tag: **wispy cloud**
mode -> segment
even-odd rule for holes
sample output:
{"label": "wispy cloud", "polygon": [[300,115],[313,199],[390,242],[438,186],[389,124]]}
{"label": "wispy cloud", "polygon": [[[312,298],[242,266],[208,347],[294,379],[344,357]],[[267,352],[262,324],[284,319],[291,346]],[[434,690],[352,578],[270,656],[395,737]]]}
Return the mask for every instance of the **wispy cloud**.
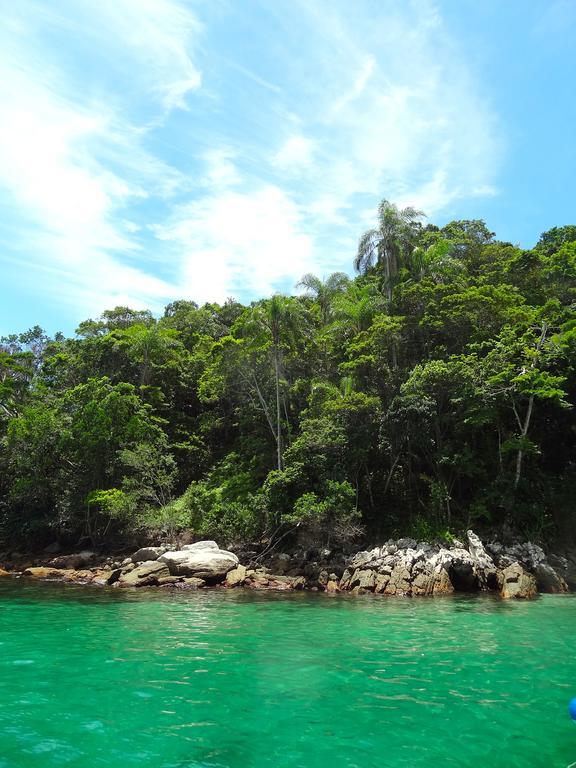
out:
{"label": "wispy cloud", "polygon": [[[47,23],[46,31],[66,32],[71,24],[61,7],[62,16],[30,4],[25,15],[22,6],[11,18],[1,43],[0,68],[2,119],[0,123],[0,184],[3,209],[21,220],[20,232],[11,245],[22,261],[23,274],[28,280],[31,272],[38,289],[50,290],[55,300],[93,313],[118,302],[159,307],[174,294],[174,286],[147,271],[140,241],[134,236],[140,227],[130,218],[139,205],[155,196],[161,199],[175,187],[181,174],[144,150],[141,131],[129,121],[121,104],[109,104],[82,90],[82,83],[65,71],[35,33],[36,10]],[[112,28],[137,55],[130,68],[144,81],[141,69],[143,57],[157,56],[161,66],[146,80],[150,91],[158,93],[159,109],[177,105],[173,95],[184,96],[184,83],[198,82],[183,48],[187,18],[176,5],[160,0],[136,4],[127,0],[111,3],[103,1],[97,7],[103,19],[109,14]],[[108,25],[103,22],[90,27],[97,37]],[[185,74],[189,80],[173,79]]]}
{"label": "wispy cloud", "polygon": [[496,119],[434,3],[359,0],[352,15],[345,0],[281,0],[271,3],[193,5],[185,0],[103,0],[82,5],[72,0],[23,0],[6,12],[0,40],[0,206],[5,224],[0,229],[8,260],[21,262],[23,275],[36,275],[28,295],[42,290],[70,306],[76,320],[120,302],[156,310],[177,296],[209,301],[235,295],[245,299],[292,287],[304,272],[348,269],[357,237],[382,197],[424,208],[430,215],[448,209],[458,199],[494,193],[500,150]]}
{"label": "wispy cloud", "polygon": [[157,229],[157,236],[171,245],[173,252],[181,254],[182,269],[180,283],[188,295],[203,301],[224,300],[233,293],[243,297],[267,295],[286,286],[291,288],[295,280],[305,272],[313,261],[313,246],[311,237],[304,232],[301,213],[298,207],[280,188],[270,185],[263,185],[251,192],[224,191],[215,193],[178,208],[174,212],[172,221]]}

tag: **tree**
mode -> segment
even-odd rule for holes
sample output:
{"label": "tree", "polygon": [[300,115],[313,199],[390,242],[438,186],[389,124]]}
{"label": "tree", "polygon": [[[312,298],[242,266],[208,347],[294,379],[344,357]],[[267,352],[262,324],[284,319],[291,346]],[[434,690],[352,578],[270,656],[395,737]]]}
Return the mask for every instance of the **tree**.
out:
{"label": "tree", "polygon": [[292,299],[277,294],[256,308],[254,319],[256,326],[260,328],[268,338],[274,368],[276,419],[277,468],[282,470],[283,442],[281,404],[281,380],[283,348],[293,342],[302,318],[302,312],[299,304]]}
{"label": "tree", "polygon": [[335,297],[346,289],[350,283],[350,278],[345,274],[341,272],[337,272],[332,274],[324,281],[311,273],[304,275],[296,287],[305,289],[307,295],[311,296],[317,303],[319,307],[322,325],[327,325],[331,319],[333,303]]}
{"label": "tree", "polygon": [[401,210],[395,205],[386,200],[382,200],[378,208],[378,226],[365,232],[360,239],[354,265],[355,269],[359,272],[365,272],[373,266],[384,275],[384,283],[389,303],[392,299],[392,293],[395,279],[401,266],[416,244],[419,227],[418,221],[425,215],[411,206]]}

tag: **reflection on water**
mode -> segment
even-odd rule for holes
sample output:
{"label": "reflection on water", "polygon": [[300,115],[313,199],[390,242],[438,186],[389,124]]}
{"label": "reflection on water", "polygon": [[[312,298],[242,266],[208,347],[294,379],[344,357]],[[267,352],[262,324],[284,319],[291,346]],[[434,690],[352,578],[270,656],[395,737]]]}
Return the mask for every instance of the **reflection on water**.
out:
{"label": "reflection on water", "polygon": [[71,766],[153,766],[160,768],[383,767],[468,766],[564,768],[576,758],[576,730],[566,715],[567,701],[576,694],[576,656],[571,650],[576,621],[576,601],[571,596],[546,597],[532,603],[506,603],[489,597],[416,599],[227,591],[173,592],[154,590],[108,590],[3,579],[0,583],[0,768]]}

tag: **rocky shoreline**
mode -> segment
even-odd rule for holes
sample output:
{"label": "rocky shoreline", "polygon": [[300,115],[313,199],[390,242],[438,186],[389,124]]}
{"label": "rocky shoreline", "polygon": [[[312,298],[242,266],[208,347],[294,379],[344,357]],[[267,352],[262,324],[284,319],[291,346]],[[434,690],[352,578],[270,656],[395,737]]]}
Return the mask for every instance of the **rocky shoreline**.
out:
{"label": "rocky shoreline", "polygon": [[564,593],[575,587],[576,562],[568,558],[556,555],[547,556],[541,547],[530,542],[506,545],[496,542],[483,543],[473,531],[467,531],[467,542],[418,542],[408,538],[393,540],[367,550],[346,555],[325,549],[289,553],[273,553],[265,557],[254,552],[234,552],[222,549],[213,541],[203,541],[181,546],[151,546],[142,548],[122,560],[88,551],[33,559],[8,555],[0,560],[0,575],[52,580],[117,588],[147,587],[189,589],[241,587],[260,590],[309,590],[333,593],[344,592],[356,594],[372,593],[388,596],[427,596],[485,592],[499,595],[503,598],[532,599],[539,593]]}

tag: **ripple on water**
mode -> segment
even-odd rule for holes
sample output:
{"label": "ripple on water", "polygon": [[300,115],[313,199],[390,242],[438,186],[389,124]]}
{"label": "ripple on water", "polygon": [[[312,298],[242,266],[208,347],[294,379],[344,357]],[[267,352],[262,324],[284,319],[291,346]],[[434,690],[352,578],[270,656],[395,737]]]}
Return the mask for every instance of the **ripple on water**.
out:
{"label": "ripple on water", "polygon": [[576,731],[566,714],[566,703],[576,692],[576,659],[571,649],[576,617],[576,600],[571,597],[547,597],[532,603],[505,603],[489,598],[420,600],[235,592],[162,593],[151,591],[111,591],[53,585],[1,582],[0,599],[3,632],[0,653],[0,768],[50,768],[63,765],[174,768],[345,768],[451,766],[489,766],[493,768],[564,768],[576,759]]}

